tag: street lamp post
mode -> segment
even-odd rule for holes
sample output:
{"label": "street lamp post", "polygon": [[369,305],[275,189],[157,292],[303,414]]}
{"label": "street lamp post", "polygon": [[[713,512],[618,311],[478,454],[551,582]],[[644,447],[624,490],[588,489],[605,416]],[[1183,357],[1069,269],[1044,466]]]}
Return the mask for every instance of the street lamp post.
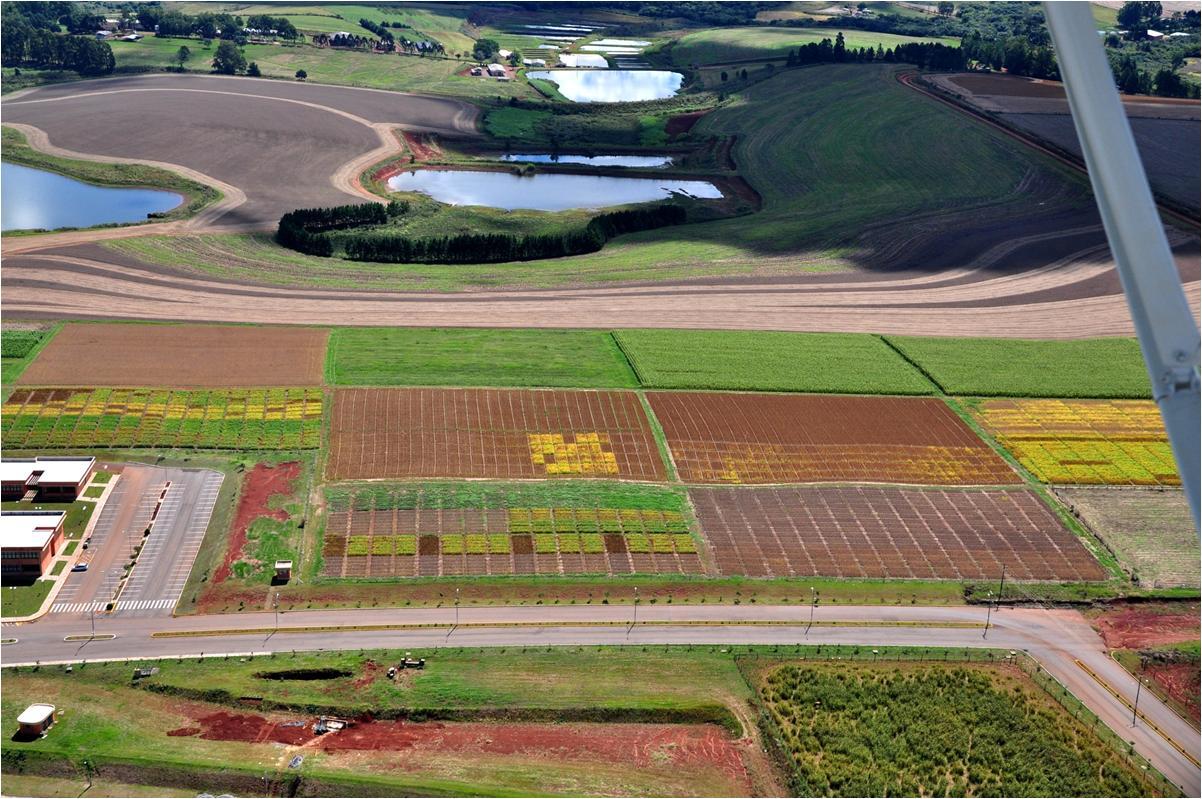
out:
{"label": "street lamp post", "polygon": [[634,588],[634,601],[633,616],[632,627],[637,625],[637,610],[639,602],[638,588],[636,585]]}
{"label": "street lamp post", "polygon": [[992,591],[989,591],[987,597],[987,617],[985,627],[983,634],[983,638],[986,638],[990,625],[991,614],[993,605],[993,596]]}
{"label": "street lamp post", "polygon": [[455,591],[455,627],[458,627],[459,623],[459,615],[460,593],[460,589],[457,587]]}
{"label": "street lamp post", "polygon": [[91,631],[91,636],[94,640],[96,636],[95,625],[95,607],[93,603],[90,607]]}
{"label": "street lamp post", "polygon": [[805,633],[807,636],[814,622],[814,615],[818,599],[818,594],[815,587],[811,587],[812,597],[810,618]]}
{"label": "street lamp post", "polygon": [[279,592],[275,592],[273,599],[273,608],[275,616],[275,632],[278,632],[279,626],[279,604],[280,596]]}
{"label": "street lamp post", "polygon": [[1138,706],[1142,685],[1147,682],[1147,678],[1137,678],[1137,691],[1133,707],[1132,726],[1133,727],[1137,726],[1138,710]]}

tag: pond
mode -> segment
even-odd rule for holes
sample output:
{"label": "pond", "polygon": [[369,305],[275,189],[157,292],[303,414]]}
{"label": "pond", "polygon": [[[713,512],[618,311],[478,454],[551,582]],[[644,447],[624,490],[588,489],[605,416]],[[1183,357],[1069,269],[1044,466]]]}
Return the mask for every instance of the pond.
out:
{"label": "pond", "polygon": [[723,197],[720,190],[707,181],[540,173],[522,176],[507,172],[456,170],[415,170],[393,176],[388,182],[390,190],[418,192],[450,205],[477,205],[509,210],[559,211],[573,209],[591,209],[665,199],[677,192],[700,198],[715,199]]}
{"label": "pond", "polygon": [[96,186],[49,172],[4,162],[0,168],[0,213],[0,230],[43,229],[48,230],[67,227],[89,227],[94,225],[145,221],[148,213],[169,211],[184,201],[181,195],[164,191]]}
{"label": "pond", "polygon": [[528,72],[526,77],[548,80],[556,83],[561,94],[571,100],[579,102],[629,102],[662,99],[675,96],[684,80],[680,73],[660,70],[616,70],[561,70]]}
{"label": "pond", "polygon": [[668,156],[604,155],[600,156],[590,156],[570,154],[508,154],[503,156],[501,160],[513,162],[577,164],[604,167],[633,167],[652,168],[665,166],[672,163],[672,157]]}

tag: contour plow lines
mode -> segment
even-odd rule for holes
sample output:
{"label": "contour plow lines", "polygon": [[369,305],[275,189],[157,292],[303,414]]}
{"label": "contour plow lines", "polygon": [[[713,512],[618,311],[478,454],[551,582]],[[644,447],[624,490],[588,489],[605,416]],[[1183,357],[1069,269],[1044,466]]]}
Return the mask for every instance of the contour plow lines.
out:
{"label": "contour plow lines", "polygon": [[[1043,338],[1081,338],[1131,334],[1133,330],[1125,298],[1120,294],[1026,303],[1013,287],[1009,296],[1015,304],[980,307],[891,307],[886,315],[874,304],[840,305],[826,294],[831,284],[800,286],[740,282],[719,286],[620,287],[526,291],[480,291],[451,295],[254,287],[202,278],[165,275],[151,267],[143,269],[69,256],[38,255],[5,264],[4,313],[35,317],[112,318],[234,322],[343,324],[420,326],[589,327],[701,327],[717,329],[748,329]],[[1186,282],[1186,295],[1195,308],[1202,297],[1198,280]],[[848,282],[845,298],[859,302],[854,283]],[[1040,291],[1052,287],[1040,275],[1033,290]]]}

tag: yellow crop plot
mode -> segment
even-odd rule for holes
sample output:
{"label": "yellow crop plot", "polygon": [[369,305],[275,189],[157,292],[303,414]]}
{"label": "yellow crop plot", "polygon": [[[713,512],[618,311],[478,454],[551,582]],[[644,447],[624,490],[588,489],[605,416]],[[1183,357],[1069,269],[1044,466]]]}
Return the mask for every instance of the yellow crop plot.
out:
{"label": "yellow crop plot", "polygon": [[566,437],[562,434],[528,434],[532,462],[537,466],[543,466],[549,475],[561,475],[568,474],[589,476],[598,475],[617,475],[619,471],[616,455],[609,447],[610,439],[606,433],[588,432]]}
{"label": "yellow crop plot", "polygon": [[1079,400],[1024,399],[980,401],[972,410],[986,429],[1029,470],[1043,482],[1062,484],[1177,485],[1180,481],[1157,407],[1152,401],[1132,400]]}

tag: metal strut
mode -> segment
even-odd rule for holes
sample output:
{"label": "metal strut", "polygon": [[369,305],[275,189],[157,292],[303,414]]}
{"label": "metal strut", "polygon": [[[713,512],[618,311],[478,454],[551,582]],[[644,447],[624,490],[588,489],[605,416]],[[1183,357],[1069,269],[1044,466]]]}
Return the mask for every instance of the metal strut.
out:
{"label": "metal strut", "polygon": [[1095,29],[1089,3],[1048,0],[1043,5],[1092,187],[1131,313],[1152,385],[1152,395],[1159,406],[1195,524],[1199,528],[1200,435],[1199,330],[1189,305],[1103,48]]}

